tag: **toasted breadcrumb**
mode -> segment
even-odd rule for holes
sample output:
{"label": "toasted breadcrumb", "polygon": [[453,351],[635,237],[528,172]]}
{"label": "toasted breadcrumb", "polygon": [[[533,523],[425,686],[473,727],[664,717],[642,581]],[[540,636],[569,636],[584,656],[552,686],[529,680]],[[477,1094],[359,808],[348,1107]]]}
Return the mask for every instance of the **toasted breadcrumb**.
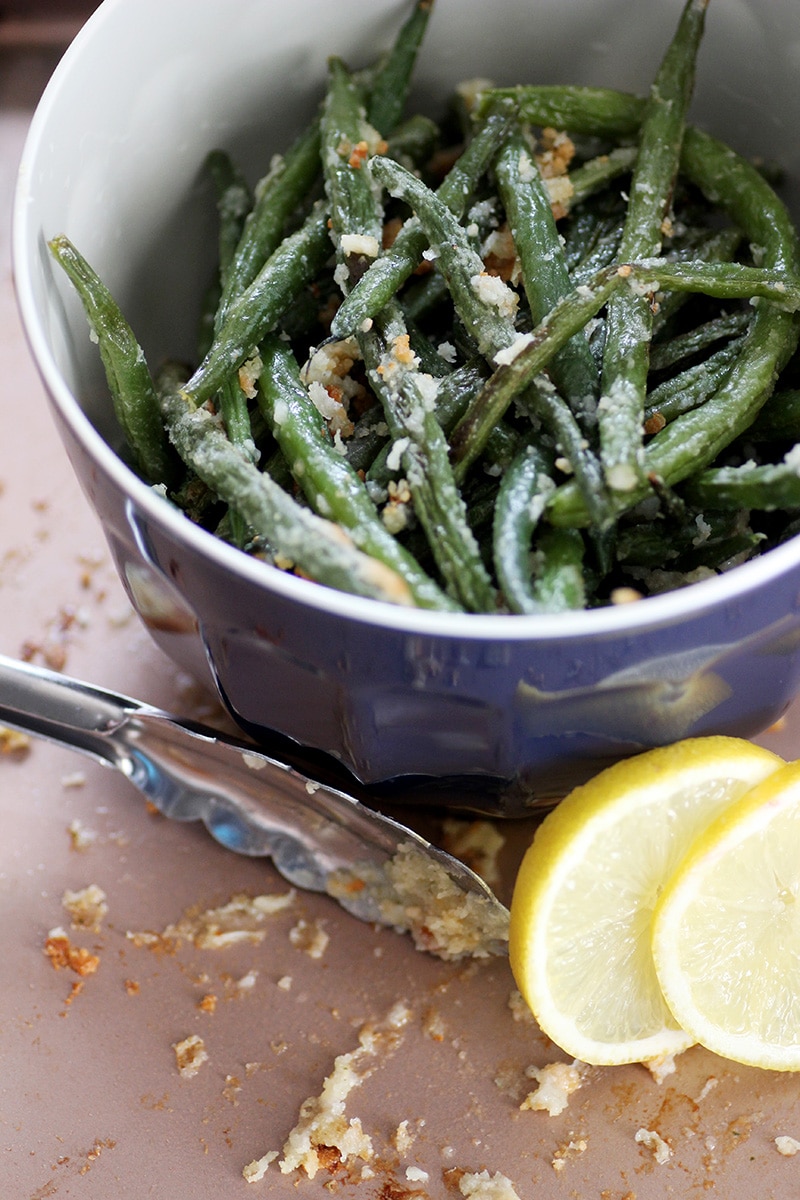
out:
{"label": "toasted breadcrumb", "polygon": [[393,857],[380,868],[371,865],[360,871],[350,870],[332,872],[327,881],[327,892],[335,898],[346,898],[356,887],[375,903],[375,920],[399,931],[410,933],[417,947],[448,961],[468,956],[480,958],[493,954],[508,941],[508,914],[478,894],[464,892],[441,865],[425,855],[411,843],[403,843]]}
{"label": "toasted breadcrumb", "polygon": [[640,1127],[635,1134],[635,1141],[651,1151],[656,1162],[660,1165],[666,1164],[672,1156],[673,1151],[669,1145],[656,1131]]}
{"label": "toasted breadcrumb", "polygon": [[291,889],[285,893],[263,894],[252,897],[238,893],[221,906],[204,910],[190,909],[178,922],[168,925],[162,932],[146,931],[134,932],[128,931],[127,936],[135,945],[170,951],[183,942],[189,942],[199,949],[218,949],[244,942],[259,943],[266,935],[266,929],[259,928],[268,917],[289,908],[296,898],[295,890]]}
{"label": "toasted breadcrumb", "polygon": [[62,905],[69,915],[73,927],[86,929],[95,932],[99,931],[102,922],[108,911],[105,892],[96,884],[91,884],[78,891],[65,890],[62,899]]}
{"label": "toasted breadcrumb", "polygon": [[81,821],[74,819],[67,828],[72,848],[77,851],[82,851],[88,849],[97,839],[97,833],[83,825]]}
{"label": "toasted breadcrumb", "polygon": [[551,1116],[557,1116],[567,1108],[570,1096],[582,1086],[584,1075],[583,1065],[577,1060],[571,1064],[559,1061],[548,1064],[541,1068],[531,1067],[526,1070],[526,1075],[538,1082],[538,1087],[525,1098],[520,1106],[521,1110],[545,1111]]}
{"label": "toasted breadcrumb", "polygon": [[393,1143],[395,1148],[399,1154],[404,1155],[410,1150],[415,1140],[415,1135],[410,1131],[408,1120],[402,1120],[398,1126],[393,1136]]}
{"label": "toasted breadcrumb", "polygon": [[676,1063],[674,1054],[664,1054],[644,1061],[643,1064],[648,1070],[657,1084],[663,1083],[664,1079],[676,1071]]}
{"label": "toasted breadcrumb", "polygon": [[192,1034],[180,1041],[173,1044],[178,1072],[184,1078],[191,1078],[197,1075],[202,1065],[209,1060],[203,1039],[196,1034]]}
{"label": "toasted breadcrumb", "polygon": [[519,1196],[511,1182],[506,1176],[499,1172],[491,1176],[487,1169],[479,1173],[463,1173],[459,1181],[459,1188],[463,1196],[470,1200],[520,1200]]}
{"label": "toasted breadcrumb", "polygon": [[290,930],[289,939],[292,945],[314,959],[318,959],[322,957],[331,939],[319,920],[311,922],[301,918],[294,927]]}
{"label": "toasted breadcrumb", "polygon": [[584,1138],[570,1140],[564,1145],[559,1147],[554,1154],[551,1165],[556,1172],[562,1172],[566,1167],[567,1163],[570,1158],[576,1157],[584,1153],[588,1147],[588,1141]]}
{"label": "toasted breadcrumb", "polygon": [[[345,1110],[348,1097],[374,1069],[374,1061],[381,1052],[388,1053],[395,1049],[402,1039],[401,1031],[410,1019],[410,1012],[403,1002],[398,1002],[380,1025],[367,1024],[360,1030],[357,1048],[336,1057],[331,1072],[324,1080],[319,1095],[307,1098],[301,1106],[298,1120],[285,1142],[279,1166],[282,1175],[301,1169],[312,1180],[320,1170],[354,1159],[369,1163],[373,1156],[372,1142],[357,1117],[348,1117]],[[278,1152],[272,1151],[246,1165],[242,1172],[248,1183],[262,1179],[270,1163],[279,1157]]]}
{"label": "toasted breadcrumb", "polygon": [[23,757],[31,750],[31,738],[26,734],[0,725],[0,754],[18,757]]}
{"label": "toasted breadcrumb", "polygon": [[56,971],[64,968],[72,970],[80,976],[84,977],[95,973],[99,966],[100,960],[99,956],[84,948],[73,946],[67,934],[60,926],[50,931],[46,938],[44,950]]}

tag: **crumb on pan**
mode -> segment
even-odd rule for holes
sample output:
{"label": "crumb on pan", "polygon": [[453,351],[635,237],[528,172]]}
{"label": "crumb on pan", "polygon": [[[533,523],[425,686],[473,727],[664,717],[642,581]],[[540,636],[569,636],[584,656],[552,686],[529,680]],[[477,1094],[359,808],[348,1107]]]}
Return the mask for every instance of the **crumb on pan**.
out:
{"label": "crumb on pan", "polygon": [[96,884],[91,884],[77,891],[65,890],[62,899],[62,905],[68,914],[73,927],[86,929],[95,932],[99,931],[101,924],[108,911],[105,892]]}
{"label": "crumb on pan", "polygon": [[203,1039],[195,1033],[172,1045],[173,1047],[178,1071],[182,1078],[191,1078],[197,1075],[202,1065],[209,1060]]}
{"label": "crumb on pan", "polygon": [[477,1173],[463,1173],[459,1180],[459,1188],[463,1196],[470,1200],[520,1200],[517,1192],[508,1177],[499,1172],[491,1175],[487,1169]]}
{"label": "crumb on pan", "polygon": [[651,1151],[655,1162],[661,1165],[667,1164],[672,1155],[672,1147],[655,1131],[641,1127],[634,1135],[635,1141]]}
{"label": "crumb on pan", "polygon": [[92,974],[98,969],[100,962],[99,956],[92,953],[86,948],[78,947],[72,944],[68,935],[60,926],[49,931],[46,939],[44,950],[56,971],[64,968],[69,969],[82,977]]}
{"label": "crumb on pan", "polygon": [[774,1139],[776,1148],[779,1154],[789,1157],[795,1156],[800,1150],[800,1141],[789,1135],[779,1135]]}
{"label": "crumb on pan", "polygon": [[[301,1169],[307,1177],[313,1179],[319,1171],[338,1163],[358,1158],[367,1165],[373,1157],[372,1141],[357,1117],[349,1117],[346,1112],[346,1102],[350,1094],[374,1069],[377,1055],[391,1053],[402,1040],[401,1031],[410,1019],[410,1013],[404,1002],[398,1002],[380,1024],[365,1024],[360,1031],[356,1048],[335,1058],[332,1070],[324,1080],[319,1094],[306,1099],[301,1106],[297,1122],[285,1141],[279,1166],[282,1175]],[[257,1182],[263,1178],[270,1164],[280,1157],[278,1151],[270,1151],[243,1167],[244,1178],[249,1182]]]}
{"label": "crumb on pan", "polygon": [[652,1076],[656,1083],[662,1084],[667,1077],[676,1071],[676,1063],[674,1054],[664,1054],[650,1059],[644,1060],[642,1065],[645,1066]]}
{"label": "crumb on pan", "polygon": [[570,1096],[581,1087],[584,1079],[585,1066],[576,1059],[572,1064],[559,1061],[552,1062],[540,1068],[530,1066],[526,1071],[526,1075],[536,1081],[538,1085],[536,1089],[527,1095],[520,1105],[521,1110],[545,1111],[551,1116],[557,1116],[567,1108]]}
{"label": "crumb on pan", "polygon": [[172,949],[184,942],[189,942],[199,949],[220,949],[245,942],[256,943],[261,942],[267,933],[262,926],[267,917],[282,912],[294,902],[296,895],[294,888],[284,893],[264,894],[252,897],[244,894],[236,894],[223,905],[203,910],[191,909],[177,922],[169,925],[161,932],[150,931],[128,932],[127,936],[135,945],[159,949]]}
{"label": "crumb on pan", "polygon": [[297,949],[301,950],[314,960],[322,957],[331,939],[319,920],[311,921],[301,918],[290,931],[289,936],[290,943]]}

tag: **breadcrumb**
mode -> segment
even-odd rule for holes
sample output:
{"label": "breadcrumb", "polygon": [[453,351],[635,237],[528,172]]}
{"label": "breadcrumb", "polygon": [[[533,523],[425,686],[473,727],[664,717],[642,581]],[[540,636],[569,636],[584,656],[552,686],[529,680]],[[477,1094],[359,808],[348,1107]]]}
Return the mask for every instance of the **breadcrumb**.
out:
{"label": "breadcrumb", "polygon": [[584,1074],[583,1064],[576,1060],[571,1064],[559,1061],[548,1064],[541,1068],[529,1067],[525,1074],[538,1082],[538,1087],[525,1098],[520,1106],[521,1110],[545,1111],[551,1116],[557,1116],[567,1108],[570,1096],[582,1086]]}
{"label": "breadcrumb", "polygon": [[192,1034],[172,1046],[175,1053],[176,1063],[179,1074],[184,1078],[191,1078],[197,1075],[202,1065],[209,1060],[203,1039],[196,1034]]}

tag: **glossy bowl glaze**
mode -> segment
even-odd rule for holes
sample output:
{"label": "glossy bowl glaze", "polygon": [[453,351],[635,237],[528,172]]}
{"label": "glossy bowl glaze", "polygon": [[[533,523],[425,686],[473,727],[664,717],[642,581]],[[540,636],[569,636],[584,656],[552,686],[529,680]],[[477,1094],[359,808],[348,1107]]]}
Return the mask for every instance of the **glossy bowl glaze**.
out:
{"label": "glossy bowl glaze", "polygon": [[[14,225],[14,269],[24,326],[70,458],[102,525],[131,599],[156,641],[184,668],[215,683],[234,718],[257,738],[274,732],[335,757],[367,784],[405,776],[524,782],[504,802],[506,812],[571,785],[608,759],[684,736],[720,731],[749,736],[776,720],[800,686],[800,542],[795,540],[719,577],[627,606],[548,617],[450,615],[401,609],[331,591],[250,559],[192,525],[131,473],[113,450],[118,440],[96,351],[77,301],[50,261],[45,240],[63,230],[83,250],[121,302],[150,358],[191,350],[197,302],[213,258],[212,208],[199,172],[207,150],[223,145],[257,177],[317,104],[330,52],[360,66],[388,44],[407,7],[392,0],[296,0],[290,7],[272,0],[105,0],[65,55],[37,109],[21,166]],[[437,104],[464,77],[489,76],[499,83],[562,81],[646,89],[679,15],[679,0],[644,5],[638,0],[438,0],[418,71],[418,104]],[[746,153],[778,158],[794,180],[800,178],[800,19],[795,0],[713,0],[700,62],[693,118]]]}

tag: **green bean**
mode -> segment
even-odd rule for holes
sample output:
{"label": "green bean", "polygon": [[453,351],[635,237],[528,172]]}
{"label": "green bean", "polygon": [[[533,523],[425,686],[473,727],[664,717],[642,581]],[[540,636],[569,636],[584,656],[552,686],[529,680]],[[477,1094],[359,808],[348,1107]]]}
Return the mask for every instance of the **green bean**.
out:
{"label": "green bean", "polygon": [[[684,261],[712,263],[729,263],[735,259],[742,239],[741,231],[735,225],[710,232],[699,232],[696,237],[687,240],[687,243],[671,250],[666,257],[671,261],[677,262]],[[663,339],[676,317],[681,311],[687,299],[685,294],[676,291],[666,294],[660,294],[652,318],[652,331],[654,339]]]}
{"label": "green bean", "polygon": [[521,403],[550,432],[560,451],[584,498],[592,526],[599,531],[606,531],[612,523],[613,515],[599,460],[587,442],[583,432],[570,408],[546,378],[541,378],[526,389],[521,398]]}
{"label": "green bean", "polygon": [[583,561],[585,547],[581,536],[575,529],[543,529],[534,554],[534,566],[535,576],[533,594],[540,611],[551,613],[582,609],[586,604],[586,577]]}
{"label": "green bean", "polygon": [[394,130],[404,111],[412,75],[419,49],[425,34],[434,0],[416,0],[415,6],[401,28],[389,53],[377,69],[372,81],[366,119],[383,135],[387,136]]}
{"label": "green bean", "polygon": [[329,205],[331,233],[341,267],[345,273],[342,286],[345,294],[366,268],[367,262],[378,256],[382,235],[383,212],[372,184],[370,168],[367,158],[369,134],[360,90],[352,76],[339,58],[331,58],[329,62],[329,84],[324,103],[322,122],[322,152],[325,187]]}
{"label": "green bean", "polygon": [[750,442],[779,441],[800,442],[800,389],[792,388],[781,389],[771,395],[760,411],[755,421],[746,429],[746,437]]}
{"label": "green bean", "polygon": [[533,124],[583,134],[614,139],[624,139],[638,135],[647,100],[612,89],[580,86],[545,85],[529,86],[523,85],[509,88],[487,88],[478,96],[474,116],[479,117],[502,98],[514,102],[521,119]]}
{"label": "green bean", "polygon": [[174,477],[175,463],[159,417],[159,407],[155,387],[142,349],[116,301],[89,263],[64,234],[55,237],[48,243],[50,251],[65,272],[79,296],[93,336],[97,341],[116,417],[134,460],[135,468],[151,483],[170,481]]}
{"label": "green bean", "polygon": [[188,382],[185,391],[195,404],[200,405],[215,395],[232,373],[237,371],[252,355],[256,346],[268,332],[272,331],[296,295],[319,273],[330,253],[330,243],[327,213],[322,205],[316,204],[299,230],[287,237],[273,253],[252,282],[233,303],[206,356]]}
{"label": "green bean", "polygon": [[[458,314],[483,355],[490,359],[498,352],[508,347],[515,338],[514,315],[518,298],[512,290],[500,280],[487,274],[483,262],[471,243],[467,232],[449,208],[427,186],[398,164],[382,156],[376,156],[372,163],[372,170],[376,179],[412,207],[422,227],[439,269],[446,279]],[[484,298],[484,289],[489,299]]]}
{"label": "green bean", "polygon": [[752,509],[766,511],[800,508],[800,453],[795,446],[780,463],[758,465],[752,461],[738,466],[711,468],[700,472],[685,484],[684,493],[689,502],[701,508],[726,509]]}
{"label": "green bean", "polygon": [[435,121],[422,114],[413,114],[394,129],[387,139],[387,154],[398,161],[416,168],[422,168],[430,159],[439,143],[441,136],[439,128]]}
{"label": "green bean", "polygon": [[732,364],[742,351],[742,340],[737,339],[724,346],[700,362],[652,388],[648,393],[644,416],[647,423],[657,415],[668,421],[701,405],[715,393],[725,378]]}
{"label": "green bean", "polygon": [[[410,348],[408,332],[399,306],[390,301],[370,328],[359,330],[358,339],[372,388],[382,403],[390,431],[410,489],[415,513],[426,532],[431,551],[450,594],[469,611],[486,611],[494,608],[494,592],[470,529],[463,501],[453,480],[446,439],[432,409],[429,387],[436,381],[421,374]],[[371,235],[374,228],[380,232],[381,208],[365,163],[343,165],[340,146],[352,145],[361,117],[357,90],[335,59],[331,65],[332,77],[323,117],[323,162],[338,260],[347,270],[338,278],[346,296],[358,269],[349,259],[344,234]]]}
{"label": "green bean", "polygon": [[225,280],[239,242],[247,215],[252,206],[252,197],[247,182],[228,154],[221,150],[214,150],[207,155],[206,166],[215,186],[219,219],[219,266],[221,281]]}
{"label": "green bean", "polygon": [[585,202],[587,198],[604,189],[608,184],[631,171],[635,165],[638,154],[638,146],[618,146],[606,154],[598,155],[570,171],[568,176],[571,187],[571,194],[567,206],[568,211]]}
{"label": "green bean", "polygon": [[[677,264],[654,258],[645,264],[612,266],[597,273],[591,284],[581,285],[559,302],[548,316],[529,334],[519,336],[519,351],[497,368],[451,434],[452,455],[458,464],[457,479],[480,456],[491,428],[506,411],[511,402],[551,360],[554,353],[601,309],[613,292],[624,284],[649,291],[665,286],[726,297],[751,295],[754,289],[790,308],[800,302],[800,291],[788,273],[728,264],[723,271],[718,264]],[[791,349],[781,322],[780,333],[766,335],[771,348],[774,340],[782,349],[782,359]],[[767,313],[766,322],[768,327],[782,317],[795,320],[790,311],[782,312],[774,306],[755,311]],[[568,499],[554,498],[553,504],[571,512],[576,504],[574,489],[565,484]],[[762,362],[759,379],[766,375],[771,379],[777,359],[770,359],[766,372]],[[615,501],[620,511],[635,504]],[[662,431],[647,449],[650,454],[655,443],[667,431]],[[646,485],[634,493],[640,498],[647,490]]]}
{"label": "green bean", "polygon": [[[639,135],[638,154],[631,181],[630,196],[618,255],[627,263],[660,253],[663,223],[667,215],[677,173],[686,114],[693,89],[695,61],[702,34],[707,0],[687,0],[676,32],[652,84]],[[643,480],[643,420],[652,326],[651,301],[647,294],[626,289],[609,298],[598,414],[600,454],[608,487],[614,494],[633,491]]]}
{"label": "green bean", "polygon": [[[534,323],[541,321],[572,288],[549,197],[537,166],[521,133],[510,134],[495,160],[495,175],[521,266],[525,291]],[[587,341],[582,330],[567,342],[550,361],[550,374],[585,430],[593,424],[598,393],[598,373]]]}
{"label": "green bean", "polygon": [[591,285],[582,285],[565,296],[531,333],[519,335],[517,352],[497,368],[451,433],[451,454],[457,465],[456,479],[463,479],[469,467],[482,453],[493,427],[503,416],[512,401],[536,375],[548,365],[555,353],[605,305],[610,294],[627,280],[631,269],[612,266],[598,273]]}
{"label": "green bean", "polygon": [[414,510],[426,533],[428,544],[449,591],[468,611],[486,612],[495,610],[496,600],[493,587],[468,522],[466,508],[453,478],[446,439],[427,394],[427,386],[407,353],[407,335],[400,308],[391,301],[376,320],[372,328],[358,335],[372,387],[382,402],[393,441],[413,498]]}
{"label": "green bean", "polygon": [[[331,332],[334,337],[346,337],[376,315],[419,265],[428,244],[426,234],[418,219],[407,220],[391,247],[374,260],[342,304],[333,320]],[[463,216],[470,196],[492,160],[502,139],[509,127],[513,109],[509,106],[497,106],[475,130],[472,139],[436,191],[437,199],[459,218]]]}
{"label": "green bean", "polygon": [[523,448],[509,465],[502,477],[496,503],[493,531],[493,554],[495,571],[504,601],[513,613],[532,613],[542,611],[534,593],[531,564],[531,540],[544,511],[547,495],[556,488],[552,478],[553,464],[537,446],[529,445]]}
{"label": "green bean", "polygon": [[217,327],[221,326],[234,300],[250,286],[267,260],[280,244],[287,223],[310,190],[320,170],[320,141],[319,122],[316,118],[301,133],[287,151],[273,160],[269,171],[256,185],[254,202],[246,218],[233,255],[218,314]]}
{"label": "green bean", "polygon": [[749,323],[752,314],[743,310],[736,310],[711,319],[692,329],[667,341],[652,345],[650,353],[650,371],[662,371],[707,349],[714,344],[742,333]]}
{"label": "green bean", "polygon": [[300,379],[296,361],[290,347],[274,333],[267,337],[260,346],[262,368],[259,378],[258,403],[297,483],[316,512],[342,526],[358,548],[389,567],[405,580],[417,607],[452,610],[457,607],[421,569],[383,524],[360,478],[344,457],[339,454],[325,427],[324,420],[313,404]]}
{"label": "green bean", "polygon": [[281,554],[317,582],[340,590],[403,605],[412,603],[409,586],[396,572],[357,549],[347,534],[337,525],[304,508],[268,476],[259,471],[228,439],[218,419],[204,407],[196,408],[180,393],[171,393],[162,399],[162,411],[172,442],[188,466],[232,508],[238,512],[257,532],[265,535]]}

